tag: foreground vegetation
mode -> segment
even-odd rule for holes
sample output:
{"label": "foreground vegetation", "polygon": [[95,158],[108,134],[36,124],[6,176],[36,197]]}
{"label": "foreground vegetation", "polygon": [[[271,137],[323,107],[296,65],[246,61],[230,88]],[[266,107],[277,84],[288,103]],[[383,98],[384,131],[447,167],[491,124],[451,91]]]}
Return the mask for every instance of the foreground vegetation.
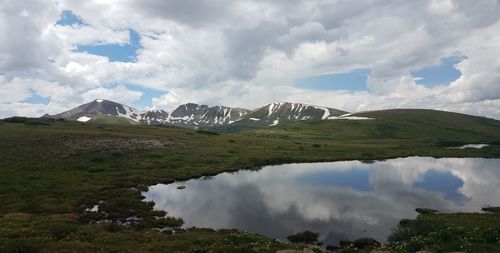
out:
{"label": "foreground vegetation", "polygon": [[[148,185],[216,174],[225,171],[257,168],[264,165],[294,162],[328,161],[357,159],[370,160],[417,155],[439,157],[500,157],[500,122],[482,118],[431,111],[370,113],[363,115],[377,120],[300,122],[280,127],[249,129],[236,133],[218,133],[166,127],[131,126],[115,124],[84,124],[64,121],[16,118],[0,122],[0,252],[146,252],[274,252],[278,249],[297,247],[280,243],[257,235],[230,230],[216,231],[205,229],[180,229],[183,220],[167,217],[164,212],[153,211],[153,204],[142,201],[141,193]],[[405,244],[420,233],[392,240],[399,243],[393,250],[415,249]],[[488,147],[481,149],[447,149],[468,143],[490,143]],[[466,219],[481,227],[499,227],[498,217],[491,213],[492,220],[487,223]],[[448,222],[451,216],[434,214],[426,215],[431,219],[442,219]],[[98,203],[98,212],[89,211]],[[431,233],[425,232],[427,236],[434,238]],[[472,227],[463,226],[465,231]]]}

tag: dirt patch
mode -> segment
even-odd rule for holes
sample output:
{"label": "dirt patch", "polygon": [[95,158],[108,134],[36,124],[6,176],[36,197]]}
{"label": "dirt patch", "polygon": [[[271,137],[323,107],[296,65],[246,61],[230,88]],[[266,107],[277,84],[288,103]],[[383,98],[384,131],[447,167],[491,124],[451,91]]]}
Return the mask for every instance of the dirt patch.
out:
{"label": "dirt patch", "polygon": [[87,139],[69,140],[65,140],[63,143],[64,149],[65,147],[64,155],[68,155],[79,154],[83,152],[117,151],[140,150],[144,150],[153,148],[157,148],[170,146],[175,144],[172,142],[148,139],[126,138],[85,138]]}

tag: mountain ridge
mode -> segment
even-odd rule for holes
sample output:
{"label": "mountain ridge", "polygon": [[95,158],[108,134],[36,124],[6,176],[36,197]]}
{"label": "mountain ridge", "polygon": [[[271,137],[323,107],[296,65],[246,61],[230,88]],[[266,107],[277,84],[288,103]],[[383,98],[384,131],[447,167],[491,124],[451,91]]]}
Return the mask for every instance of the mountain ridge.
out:
{"label": "mountain ridge", "polygon": [[73,121],[88,122],[97,122],[104,117],[120,117],[125,118],[133,124],[152,125],[171,125],[190,128],[209,128],[226,127],[230,125],[273,126],[291,121],[310,120],[322,120],[331,119],[331,117],[338,117],[348,112],[332,108],[321,106],[298,103],[282,102],[272,102],[252,110],[236,107],[199,105],[194,103],[188,103],[180,105],[171,112],[164,110],[146,110],[142,111],[127,105],[103,99],[96,99],[88,103],[83,104],[70,110],[53,115],[47,115],[41,116],[47,118],[60,118]]}

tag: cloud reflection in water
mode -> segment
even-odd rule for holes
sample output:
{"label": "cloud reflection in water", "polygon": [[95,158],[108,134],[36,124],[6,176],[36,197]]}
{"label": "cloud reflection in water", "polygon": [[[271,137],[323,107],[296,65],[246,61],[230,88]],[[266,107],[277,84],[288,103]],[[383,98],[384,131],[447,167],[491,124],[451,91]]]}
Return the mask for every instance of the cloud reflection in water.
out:
{"label": "cloud reflection in water", "polygon": [[[500,159],[464,158],[450,158],[438,159],[422,157],[411,157],[394,159],[367,164],[357,161],[348,161],[324,163],[291,164],[265,167],[258,171],[241,171],[234,173],[223,173],[208,180],[195,179],[180,183],[154,185],[150,187],[148,192],[143,193],[146,199],[155,201],[155,209],[166,210],[170,216],[183,217],[187,227],[235,228],[284,240],[288,235],[308,229],[320,233],[325,243],[336,243],[340,240],[368,236],[384,241],[394,226],[403,218],[412,218],[416,216],[414,209],[418,207],[434,208],[443,211],[478,211],[483,205],[500,205],[500,200],[497,193],[500,188]],[[177,185],[185,185],[187,189],[177,190]]]}

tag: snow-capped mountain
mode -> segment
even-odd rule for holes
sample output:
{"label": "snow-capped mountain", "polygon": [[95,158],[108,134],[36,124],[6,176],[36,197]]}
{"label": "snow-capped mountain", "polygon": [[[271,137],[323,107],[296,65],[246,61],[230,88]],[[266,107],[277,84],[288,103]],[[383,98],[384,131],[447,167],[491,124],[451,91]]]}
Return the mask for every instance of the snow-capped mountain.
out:
{"label": "snow-capped mountain", "polygon": [[181,127],[198,128],[238,127],[242,126],[246,127],[259,126],[273,126],[293,121],[334,119],[347,114],[347,112],[331,108],[297,103],[270,103],[264,106],[251,111],[246,109],[221,106],[215,106],[199,105],[192,103],[183,104],[170,113],[163,110],[159,110],[141,111],[129,106],[106,100],[98,99],[88,103],[77,107],[68,111],[54,115],[46,115],[43,117],[60,118],[82,122],[127,123],[149,125],[173,125]]}
{"label": "snow-capped mountain", "polygon": [[62,118],[68,120],[74,120],[82,122],[86,122],[96,118],[96,116],[116,116],[123,117],[131,121],[136,122],[140,121],[141,115],[141,111],[123,104],[101,99],[97,99],[91,102],[81,105],[75,108],[68,111],[53,115],[47,116],[53,118]]}
{"label": "snow-capped mountain", "polygon": [[292,121],[317,120],[323,120],[336,118],[347,113],[347,112],[331,108],[319,106],[298,103],[278,102],[273,102],[249,112],[244,118],[237,123],[242,124],[260,126],[272,126]]}
{"label": "snow-capped mountain", "polygon": [[169,123],[175,125],[179,126],[202,127],[213,127],[225,125],[230,124],[239,120],[245,115],[249,112],[249,110],[240,108],[233,108],[222,106],[216,106],[210,107],[206,105],[199,105],[190,103],[179,106],[170,114],[170,119]]}
{"label": "snow-capped mountain", "polygon": [[170,123],[170,115],[167,111],[161,110],[152,110],[150,111],[146,111],[140,114],[140,116],[139,123],[147,125],[161,125]]}
{"label": "snow-capped mountain", "polygon": [[221,106],[215,106],[211,107],[206,105],[199,105],[191,103],[181,105],[171,113],[163,110],[159,110],[141,111],[129,106],[107,100],[97,99],[89,103],[84,104],[68,111],[54,115],[44,115],[44,117],[57,118],[64,118],[62,119],[84,122],[102,122],[103,118],[107,118],[108,123],[113,116],[124,118],[131,123],[150,125],[174,125],[182,127],[198,128],[199,127],[215,127],[230,124],[238,120],[249,112],[249,110],[240,108],[233,108]]}

